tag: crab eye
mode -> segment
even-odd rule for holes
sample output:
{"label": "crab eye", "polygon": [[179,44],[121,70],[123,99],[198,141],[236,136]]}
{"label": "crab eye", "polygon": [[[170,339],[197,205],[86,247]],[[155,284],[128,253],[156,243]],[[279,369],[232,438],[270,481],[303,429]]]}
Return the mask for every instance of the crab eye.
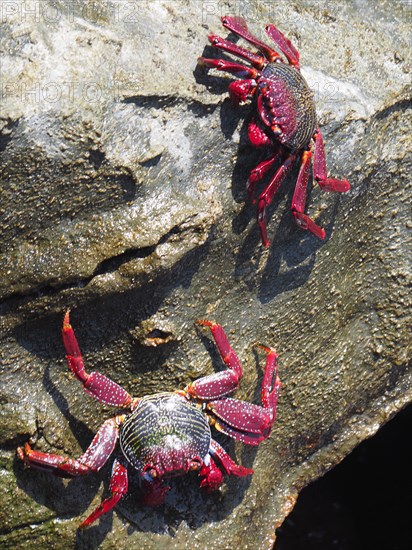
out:
{"label": "crab eye", "polygon": [[142,477],[146,480],[146,481],[151,482],[158,476],[157,470],[153,468],[149,468],[145,471],[144,472]]}

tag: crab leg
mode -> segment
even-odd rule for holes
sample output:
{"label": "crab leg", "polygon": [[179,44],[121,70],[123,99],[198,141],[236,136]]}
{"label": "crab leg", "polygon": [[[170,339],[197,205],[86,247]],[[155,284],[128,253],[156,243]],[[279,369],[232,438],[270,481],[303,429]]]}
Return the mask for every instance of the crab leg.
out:
{"label": "crab leg", "polygon": [[232,54],[242,58],[251,63],[254,67],[258,69],[262,69],[264,65],[267,61],[263,56],[259,55],[241,47],[233,43],[218,36],[212,34],[207,37],[211,43],[213,47],[226,51]]}
{"label": "crab leg", "polygon": [[227,398],[214,401],[207,404],[207,410],[210,414],[209,419],[210,423],[219,431],[229,436],[246,444],[253,445],[257,445],[269,435],[268,431],[271,426],[271,419],[263,407],[235,399]]}
{"label": "crab leg", "polygon": [[19,447],[17,450],[18,457],[31,467],[39,470],[46,471],[60,477],[74,477],[80,475],[85,475],[93,471],[97,471],[101,469],[108,459],[113,451],[117,441],[119,432],[119,425],[123,422],[123,417],[116,417],[106,421],[99,429],[85,453],[77,459],[72,459],[58,455],[37,451],[31,448],[28,442],[24,447]]}
{"label": "crab leg", "polygon": [[226,16],[222,16],[222,22],[223,26],[249,42],[257,47],[263,54],[269,62],[273,62],[280,57],[278,53],[266,44],[259,40],[249,32],[246,22],[242,17],[234,16],[236,17]]}
{"label": "crab leg", "polygon": [[86,519],[80,526],[81,529],[88,526],[91,524],[103,514],[111,510],[127,492],[128,488],[128,481],[127,468],[117,459],[114,460],[109,488],[111,496],[104,500]]}
{"label": "crab leg", "polygon": [[270,348],[260,346],[267,354],[265,373],[262,384],[262,390],[261,394],[262,406],[252,404],[234,399],[228,398],[210,402],[206,407],[207,411],[211,413],[209,417],[210,422],[220,431],[244,443],[251,445],[257,445],[269,436],[273,424],[275,420],[277,402],[280,391],[281,385],[278,375],[277,353]]}
{"label": "crab leg", "polygon": [[97,372],[92,372],[90,375],[85,372],[83,361],[79,346],[74,332],[70,323],[70,310],[67,310],[63,321],[62,336],[67,356],[68,366],[78,380],[82,382],[83,386],[88,393],[100,401],[109,405],[126,408],[130,406],[133,400],[126,390],[105,376]]}
{"label": "crab leg", "polygon": [[299,53],[288,38],[285,37],[282,32],[277,29],[274,25],[270,24],[266,26],[265,30],[268,35],[276,44],[285,56],[290,64],[294,66],[299,70]]}
{"label": "crab leg", "polygon": [[227,475],[234,475],[239,477],[243,477],[254,473],[253,469],[246,468],[242,466],[235,463],[232,459],[226,452],[215,440],[211,439],[210,453],[213,457],[218,459]]}
{"label": "crab leg", "polygon": [[300,228],[308,230],[320,239],[324,239],[326,235],[325,230],[319,226],[308,216],[304,212],[306,200],[307,185],[308,181],[311,164],[311,159],[312,153],[309,151],[305,151],[302,155],[301,164],[297,181],[292,200],[291,209],[297,224]]}
{"label": "crab leg", "polygon": [[257,216],[259,228],[261,233],[262,242],[264,247],[268,247],[270,243],[267,237],[267,231],[266,226],[267,222],[266,217],[266,209],[272,201],[281,184],[292,167],[297,155],[292,152],[279,168],[259,198],[258,203],[258,216]]}
{"label": "crab leg", "polygon": [[277,403],[281,387],[281,382],[278,375],[278,356],[275,350],[267,346],[257,345],[267,354],[265,370],[262,386],[261,397],[262,404],[265,410],[271,413],[271,421],[272,425],[276,419],[276,413]]}
{"label": "crab leg", "polygon": [[257,203],[253,195],[255,186],[269,171],[272,167],[274,163],[278,160],[280,153],[276,152],[273,156],[260,163],[260,164],[251,171],[248,180],[247,189],[248,195],[252,203],[252,204]]}
{"label": "crab leg", "polygon": [[209,58],[199,57],[198,60],[199,65],[217,69],[218,70],[228,72],[235,75],[243,78],[247,78],[254,79],[258,78],[260,73],[257,69],[238,63],[233,62],[222,59],[213,59]]}
{"label": "crab leg", "polygon": [[323,139],[320,129],[317,129],[313,137],[315,142],[314,161],[313,166],[315,179],[318,183],[322,190],[327,191],[346,192],[350,190],[350,185],[348,180],[340,180],[327,178],[327,170]]}
{"label": "crab leg", "polygon": [[228,368],[227,370],[203,377],[189,384],[184,391],[186,395],[198,399],[206,400],[219,398],[232,392],[236,389],[243,374],[242,368],[239,360],[236,354],[230,345],[224,330],[219,324],[206,320],[198,320],[196,324],[209,327],[223,361]]}

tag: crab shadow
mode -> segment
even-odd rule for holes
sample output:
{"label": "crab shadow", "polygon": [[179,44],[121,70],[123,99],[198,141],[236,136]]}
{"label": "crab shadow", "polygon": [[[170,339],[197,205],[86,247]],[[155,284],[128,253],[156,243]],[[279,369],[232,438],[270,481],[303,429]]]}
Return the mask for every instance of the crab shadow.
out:
{"label": "crab shadow", "polygon": [[[292,198],[299,169],[298,162],[284,181],[267,210],[268,235],[271,242],[268,253],[262,246],[257,220],[257,206],[252,204],[247,194],[247,182],[251,170],[270,156],[271,148],[255,148],[250,144],[248,136],[248,126],[256,110],[255,101],[238,107],[233,105],[228,97],[221,103],[220,114],[220,130],[227,140],[231,140],[240,123],[238,150],[231,183],[232,195],[235,202],[244,204],[231,223],[233,232],[244,237],[237,254],[234,275],[238,280],[242,280],[251,291],[256,291],[262,304],[269,302],[279,294],[298,288],[307,281],[315,264],[317,252],[331,236],[339,204],[339,193],[325,193],[315,188],[313,203],[311,199],[313,189],[311,177],[308,185],[307,204],[312,209],[321,202],[327,201],[329,206],[316,220],[323,226],[326,232],[326,239],[322,241],[310,233],[299,229],[294,221],[291,209]],[[209,69],[197,65],[194,74],[197,82],[207,88],[209,92],[215,95],[227,94],[229,82],[237,78],[229,79],[226,74],[209,73]],[[258,197],[280,164],[279,161],[275,166],[256,187],[254,197]],[[206,57],[231,59],[210,46],[206,46],[202,55]],[[236,43],[237,38],[230,34],[229,39]]]}
{"label": "crab shadow", "polygon": [[[254,112],[254,103],[238,109],[240,115],[236,120],[243,118],[236,161],[232,174],[231,184],[233,199],[243,205],[231,223],[234,233],[245,236],[237,252],[234,274],[237,279],[243,281],[251,291],[256,291],[261,303],[267,303],[281,293],[295,289],[303,285],[309,278],[316,261],[316,254],[331,236],[339,204],[339,194],[326,194],[318,188],[313,188],[313,178],[310,177],[306,202],[309,208],[326,200],[333,205],[316,217],[318,223],[324,227],[327,237],[322,241],[307,231],[302,230],[296,225],[291,210],[292,199],[299,170],[299,162],[296,162],[291,172],[282,183],[267,211],[267,227],[270,244],[268,251],[263,248],[257,221],[257,204],[252,204],[247,194],[247,184],[250,171],[270,156],[271,148],[257,149],[251,146],[248,137],[248,126]],[[226,121],[231,119],[234,108],[229,99],[225,99],[221,108],[221,119],[222,131],[227,136],[231,128]],[[279,161],[275,167],[256,187],[254,195],[255,200],[264,189],[279,166]]]}
{"label": "crab shadow", "polygon": [[[130,334],[137,325],[158,311],[166,297],[179,285],[188,286],[208,252],[208,242],[200,250],[189,252],[173,269],[141,288],[90,300],[73,306],[72,319],[84,358],[115,342],[124,334]],[[248,478],[226,477],[223,491],[208,495],[200,491],[198,476],[190,474],[166,482],[171,487],[164,504],[157,508],[142,507],[140,500],[141,494],[137,473],[129,467],[129,492],[114,509],[129,523],[128,530],[173,535],[183,520],[194,529],[214,519],[219,520],[230,514],[239,505],[250,482]],[[77,380],[68,380],[60,374],[66,368],[60,331],[63,316],[53,313],[40,318],[29,319],[14,330],[14,337],[30,354],[39,357],[39,363],[45,365],[41,381],[45,391],[53,400],[60,414],[64,417],[69,430],[84,453],[90,444],[97,429],[92,430],[80,419],[83,412],[90,417],[92,411],[101,414],[97,426],[116,414],[116,409],[109,410],[85,394]],[[16,457],[13,469],[18,485],[30,498],[53,511],[57,517],[68,519],[84,515],[93,511],[102,482],[104,498],[109,494],[110,472],[114,455],[98,473],[66,480],[26,467]],[[172,342],[154,349],[135,342],[129,350],[127,367],[134,378],[138,375],[158,380],[160,367],[176,348],[176,343]],[[85,530],[77,530],[76,543],[78,548],[98,548],[112,527],[112,511],[101,517],[98,523]],[[38,406],[38,413],[48,430],[38,427],[37,436],[46,438],[53,422]],[[162,388],[154,383],[155,391],[173,391],[176,387],[174,379],[166,381],[162,371]],[[217,438],[233,457],[234,443],[224,436]],[[86,370],[105,372],[104,364],[86,362]],[[66,455],[65,451],[49,442],[50,452]],[[22,445],[34,434],[26,433],[19,436],[18,445]],[[245,465],[250,466],[254,458],[253,453],[245,457]],[[142,395],[138,388],[125,386],[134,395]],[[213,344],[203,335],[202,340],[209,350]],[[131,365],[132,359],[138,356],[138,365]],[[82,400],[91,402],[83,406]],[[78,390],[70,389],[77,384]],[[148,303],[147,295],[153,297]],[[214,354],[215,361],[221,360]],[[73,405],[78,413],[71,410]]]}

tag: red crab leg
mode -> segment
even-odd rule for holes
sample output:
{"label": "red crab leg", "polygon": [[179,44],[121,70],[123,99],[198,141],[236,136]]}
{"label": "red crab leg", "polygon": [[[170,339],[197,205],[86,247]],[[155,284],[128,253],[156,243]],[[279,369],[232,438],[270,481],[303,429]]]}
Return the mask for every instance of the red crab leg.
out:
{"label": "red crab leg", "polygon": [[249,42],[257,47],[264,55],[270,62],[272,62],[280,57],[278,53],[266,44],[262,42],[250,33],[249,33],[246,22],[242,17],[235,17],[225,16],[221,18],[223,26]]}
{"label": "red crab leg", "polygon": [[277,152],[273,156],[266,160],[262,162],[255,168],[251,171],[248,179],[248,183],[247,187],[248,195],[253,205],[256,201],[253,196],[255,186],[267,173],[278,159],[280,154],[281,153]]}
{"label": "red crab leg", "polygon": [[323,138],[320,130],[318,128],[313,137],[315,142],[314,161],[313,166],[315,179],[318,183],[322,190],[327,191],[346,192],[350,190],[350,185],[348,180],[340,180],[327,178],[327,173],[326,160],[324,148]]}
{"label": "red crab leg", "polygon": [[269,37],[274,41],[285,56],[290,64],[294,66],[299,70],[299,53],[288,38],[285,37],[282,32],[277,29],[274,25],[270,24],[265,27],[265,30]]}
{"label": "red crab leg", "polygon": [[266,363],[264,376],[262,384],[261,399],[264,409],[272,413],[271,419],[272,425],[276,418],[276,409],[281,387],[281,382],[278,375],[278,356],[275,350],[269,347],[259,345],[260,348],[267,353]]}
{"label": "red crab leg", "polygon": [[304,213],[306,198],[307,186],[310,170],[312,153],[309,151],[305,151],[302,156],[300,169],[292,200],[291,209],[297,224],[301,229],[308,230],[320,239],[324,239],[326,235],[325,230],[319,226],[310,218]]}
{"label": "red crab leg", "polygon": [[111,510],[127,492],[128,488],[128,481],[127,468],[115,458],[113,465],[109,489],[111,493],[111,496],[104,500],[86,519],[80,526],[80,528],[85,528],[91,524],[103,514]]}
{"label": "red crab leg", "polygon": [[105,376],[97,372],[93,372],[89,375],[85,371],[82,357],[76,337],[71,325],[69,316],[70,310],[68,310],[65,315],[63,323],[62,334],[63,342],[66,350],[68,365],[76,378],[82,382],[83,386],[88,393],[100,401],[109,405],[120,407],[129,407],[133,400],[126,390]]}
{"label": "red crab leg", "polygon": [[226,452],[216,441],[212,439],[211,441],[210,454],[220,462],[224,470],[227,475],[234,475],[239,477],[243,477],[254,473],[253,469],[246,468],[240,465],[236,464],[230,456]]}
{"label": "red crab leg", "polygon": [[224,371],[203,377],[189,384],[184,391],[188,396],[203,400],[216,399],[232,392],[236,389],[243,374],[242,368],[239,360],[236,354],[230,345],[224,330],[219,324],[206,320],[198,320],[196,324],[209,327],[222,358],[228,369]]}
{"label": "red crab leg", "polygon": [[259,55],[241,47],[216,35],[209,35],[208,38],[212,45],[212,46],[225,51],[242,58],[246,60],[252,64],[256,69],[261,69],[264,65],[267,62],[265,58]]}
{"label": "red crab leg", "polygon": [[268,247],[270,243],[267,237],[266,220],[266,209],[273,199],[273,198],[290,169],[291,169],[296,158],[296,154],[290,154],[279,168],[259,198],[258,203],[258,223],[261,234],[262,242],[264,247]]}
{"label": "red crab leg", "polygon": [[199,65],[217,69],[218,70],[228,72],[237,76],[244,78],[249,78],[254,79],[258,78],[260,74],[258,70],[254,68],[243,65],[239,63],[232,62],[222,59],[213,59],[209,58],[199,57],[198,60]]}
{"label": "red crab leg", "polygon": [[119,430],[119,425],[123,422],[123,417],[117,417],[108,420],[104,423],[96,434],[90,445],[83,455],[76,459],[72,459],[58,455],[37,451],[31,448],[28,442],[24,447],[19,447],[17,450],[18,457],[31,467],[54,474],[59,477],[73,477],[87,474],[91,472],[100,470],[109,458],[117,442]]}
{"label": "red crab leg", "polygon": [[208,420],[220,431],[244,443],[251,445],[257,445],[269,436],[271,429],[276,417],[276,407],[281,385],[278,375],[277,353],[270,348],[261,346],[267,354],[265,373],[262,384],[262,390],[261,394],[262,406],[260,406],[235,399],[227,398],[208,403],[206,408],[214,416]]}
{"label": "red crab leg", "polygon": [[225,398],[207,404],[207,412],[212,413],[208,417],[211,424],[219,431],[237,440],[250,445],[257,445],[267,437],[269,433],[268,431],[271,426],[271,419],[263,407],[235,399]]}

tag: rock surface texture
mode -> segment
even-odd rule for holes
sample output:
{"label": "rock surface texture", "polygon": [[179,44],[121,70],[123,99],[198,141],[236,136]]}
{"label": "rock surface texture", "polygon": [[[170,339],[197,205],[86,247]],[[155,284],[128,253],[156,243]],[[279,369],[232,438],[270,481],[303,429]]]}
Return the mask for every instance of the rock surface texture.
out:
{"label": "rock surface texture", "polygon": [[[300,489],[336,464],[362,440],[374,434],[384,422],[412,399],[412,375],[410,367],[411,135],[410,2],[301,0],[295,2],[103,1],[1,1],[1,113],[0,285],[1,297],[0,546],[4,548],[86,548],[272,548],[276,529],[292,508]],[[114,412],[89,397],[67,371],[60,335],[63,312],[69,307],[88,370],[105,373],[135,396],[184,387],[189,381],[221,367],[207,335],[194,329],[195,318],[212,318],[224,326],[243,363],[245,375],[236,397],[258,402],[263,362],[250,347],[256,341],[276,347],[280,355],[283,387],[276,424],[269,440],[256,449],[220,439],[236,460],[256,471],[251,478],[229,479],[220,492],[206,497],[198,488],[198,480],[189,476],[174,480],[164,505],[156,509],[140,507],[138,484],[132,479],[129,494],[110,514],[86,531],[77,531],[78,524],[107,491],[111,461],[98,475],[66,481],[24,468],[15,456],[15,448],[37,432],[37,449],[76,457],[86,448],[99,425]],[[348,178],[353,188],[347,195],[325,194],[314,186],[307,210],[328,230],[324,243],[295,227],[289,208],[296,171],[285,183],[270,212],[268,251],[261,248],[255,213],[246,196],[246,176],[262,157],[247,143],[246,126],[251,107],[232,108],[227,96],[228,77],[196,68],[196,58],[204,53],[208,32],[222,33],[220,15],[244,15],[252,31],[264,39],[264,23],[273,21],[299,48],[303,73],[314,91],[326,146],[330,175]]]}

